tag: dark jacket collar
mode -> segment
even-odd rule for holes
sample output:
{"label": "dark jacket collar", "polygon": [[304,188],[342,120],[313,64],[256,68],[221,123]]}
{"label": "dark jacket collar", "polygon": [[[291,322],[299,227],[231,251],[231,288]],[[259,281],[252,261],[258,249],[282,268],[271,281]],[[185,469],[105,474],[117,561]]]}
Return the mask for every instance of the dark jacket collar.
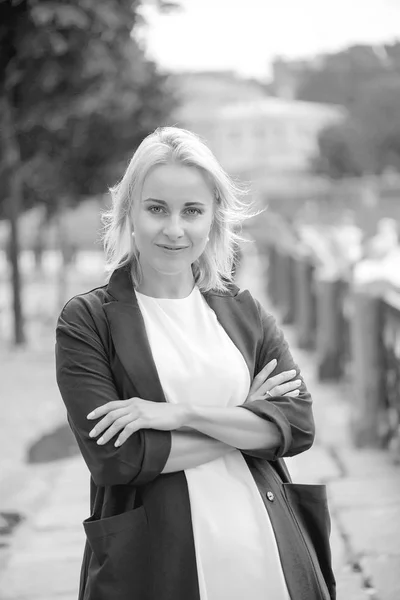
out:
{"label": "dark jacket collar", "polygon": [[[114,270],[107,285],[107,293],[115,299],[115,300],[131,304],[137,305],[136,296],[134,292],[134,287],[131,275],[130,265],[127,265]],[[210,296],[231,297],[238,296],[239,290],[238,286],[233,283],[228,283],[228,290],[224,292],[213,290],[202,292],[207,301]]]}

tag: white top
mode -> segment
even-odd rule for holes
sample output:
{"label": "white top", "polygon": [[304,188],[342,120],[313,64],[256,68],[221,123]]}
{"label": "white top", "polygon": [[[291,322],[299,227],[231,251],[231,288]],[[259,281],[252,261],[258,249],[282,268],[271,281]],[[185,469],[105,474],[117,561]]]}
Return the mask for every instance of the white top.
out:
{"label": "white top", "polygon": [[[283,574],[275,538],[268,514],[250,471],[241,453],[237,450],[203,465],[185,470],[189,492],[201,600],[242,600],[248,596],[253,600],[290,600]],[[244,358],[218,321],[215,313],[208,305],[196,285],[188,297],[181,299],[163,299],[150,297],[136,292],[159,377],[167,402],[188,403],[207,406],[235,406],[244,402],[250,387],[250,374]]]}

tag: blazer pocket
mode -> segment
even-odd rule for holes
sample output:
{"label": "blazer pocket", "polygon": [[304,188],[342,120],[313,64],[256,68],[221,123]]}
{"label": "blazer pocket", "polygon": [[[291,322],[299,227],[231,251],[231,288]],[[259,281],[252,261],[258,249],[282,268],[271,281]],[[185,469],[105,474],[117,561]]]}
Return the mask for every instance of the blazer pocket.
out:
{"label": "blazer pocket", "polygon": [[139,507],[117,515],[97,520],[93,515],[82,522],[93,554],[89,567],[88,578],[88,586],[90,590],[88,598],[95,600],[127,600],[133,597],[137,597],[144,600],[148,599],[150,579],[149,564],[150,559],[148,527],[146,513],[144,507]]}
{"label": "blazer pocket", "polygon": [[326,486],[322,484],[307,484],[283,483],[283,489],[287,503],[304,538],[313,563],[318,565],[321,571],[331,598],[336,598],[336,584],[334,575],[332,569],[332,561],[330,545],[330,541],[331,521],[328,506],[326,490]]}

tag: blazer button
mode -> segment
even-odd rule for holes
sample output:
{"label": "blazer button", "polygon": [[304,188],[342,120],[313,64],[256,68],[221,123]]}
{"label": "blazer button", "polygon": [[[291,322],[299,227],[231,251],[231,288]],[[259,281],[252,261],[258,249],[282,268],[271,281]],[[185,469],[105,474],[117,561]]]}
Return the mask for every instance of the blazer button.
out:
{"label": "blazer button", "polygon": [[268,500],[271,502],[275,501],[274,500],[274,494],[270,491],[268,491],[266,495]]}

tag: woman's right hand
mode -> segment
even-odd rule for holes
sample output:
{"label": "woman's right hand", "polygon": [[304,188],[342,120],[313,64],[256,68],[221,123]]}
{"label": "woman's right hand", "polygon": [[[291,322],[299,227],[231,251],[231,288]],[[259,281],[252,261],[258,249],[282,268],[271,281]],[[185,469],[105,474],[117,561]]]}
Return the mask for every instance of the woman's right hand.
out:
{"label": "woman's right hand", "polygon": [[296,375],[296,370],[285,371],[274,376],[270,376],[277,365],[276,359],[273,359],[255,376],[248,395],[245,402],[251,402],[255,400],[264,399],[268,398],[268,396],[285,396],[283,395],[297,396],[299,392],[298,388],[301,386],[301,379],[293,379]]}

